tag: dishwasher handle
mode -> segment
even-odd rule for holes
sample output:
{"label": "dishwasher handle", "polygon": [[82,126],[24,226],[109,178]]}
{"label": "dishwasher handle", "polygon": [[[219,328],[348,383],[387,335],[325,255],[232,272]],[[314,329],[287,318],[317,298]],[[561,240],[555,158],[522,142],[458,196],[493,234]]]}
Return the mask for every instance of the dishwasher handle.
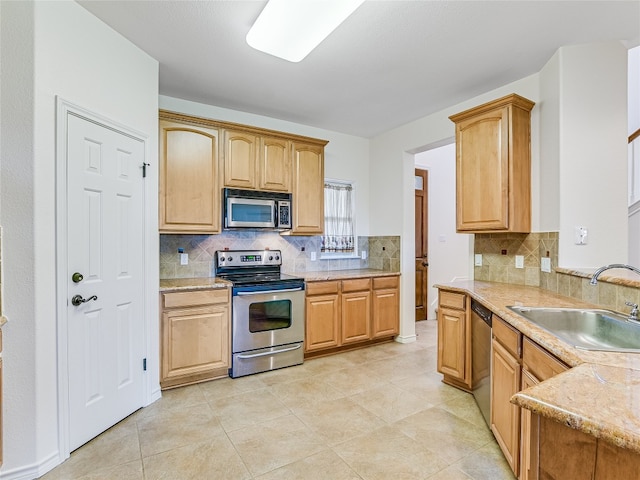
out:
{"label": "dishwasher handle", "polygon": [[471,302],[471,308],[472,312],[476,313],[487,325],[492,326],[492,315],[493,315],[492,311],[480,303],[473,300]]}

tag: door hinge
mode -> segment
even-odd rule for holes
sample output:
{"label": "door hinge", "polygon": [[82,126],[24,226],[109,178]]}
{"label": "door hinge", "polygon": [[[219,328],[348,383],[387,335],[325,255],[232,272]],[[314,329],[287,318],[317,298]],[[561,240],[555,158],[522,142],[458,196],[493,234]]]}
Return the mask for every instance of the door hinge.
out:
{"label": "door hinge", "polygon": [[143,371],[146,371],[147,369],[147,360],[145,357],[143,360]]}
{"label": "door hinge", "polygon": [[142,169],[143,178],[146,178],[146,168],[151,165],[148,163],[144,163],[143,162]]}

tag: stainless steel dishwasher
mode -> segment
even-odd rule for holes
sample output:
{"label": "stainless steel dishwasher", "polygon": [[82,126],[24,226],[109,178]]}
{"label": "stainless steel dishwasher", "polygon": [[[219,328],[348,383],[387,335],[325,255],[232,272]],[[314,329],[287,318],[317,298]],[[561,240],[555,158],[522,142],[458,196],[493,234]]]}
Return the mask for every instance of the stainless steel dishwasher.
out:
{"label": "stainless steel dishwasher", "polygon": [[492,312],[483,305],[473,300],[471,302],[471,326],[472,360],[472,393],[488,426],[490,425],[491,385],[490,386],[491,370],[491,342]]}

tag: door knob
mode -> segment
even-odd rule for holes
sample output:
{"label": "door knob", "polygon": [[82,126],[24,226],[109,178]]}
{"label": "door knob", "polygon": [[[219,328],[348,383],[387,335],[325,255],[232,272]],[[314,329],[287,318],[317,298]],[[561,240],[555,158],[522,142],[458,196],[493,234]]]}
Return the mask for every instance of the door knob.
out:
{"label": "door knob", "polygon": [[98,299],[97,295],[94,295],[86,299],[85,299],[80,295],[76,295],[72,297],[71,301],[72,305],[77,306],[87,302],[96,300]]}
{"label": "door knob", "polygon": [[82,281],[84,277],[83,276],[81,273],[77,272],[74,272],[72,276],[72,280],[74,283],[78,283]]}

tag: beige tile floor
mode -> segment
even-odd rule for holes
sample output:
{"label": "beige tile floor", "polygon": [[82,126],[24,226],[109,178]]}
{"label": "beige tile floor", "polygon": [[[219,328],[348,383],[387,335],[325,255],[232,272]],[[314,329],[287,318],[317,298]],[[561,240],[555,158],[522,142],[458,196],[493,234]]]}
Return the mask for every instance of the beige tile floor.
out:
{"label": "beige tile floor", "polygon": [[163,392],[162,399],[130,416],[73,453],[67,461],[43,477],[48,480],[74,479],[173,480],[194,479],[237,480],[246,479],[269,480],[299,479],[346,480],[364,479],[497,480],[514,478],[470,395],[443,384],[436,370],[436,322],[426,321],[417,323],[418,342],[410,344],[390,343],[337,355],[306,361],[303,365],[236,379],[224,379]]}

